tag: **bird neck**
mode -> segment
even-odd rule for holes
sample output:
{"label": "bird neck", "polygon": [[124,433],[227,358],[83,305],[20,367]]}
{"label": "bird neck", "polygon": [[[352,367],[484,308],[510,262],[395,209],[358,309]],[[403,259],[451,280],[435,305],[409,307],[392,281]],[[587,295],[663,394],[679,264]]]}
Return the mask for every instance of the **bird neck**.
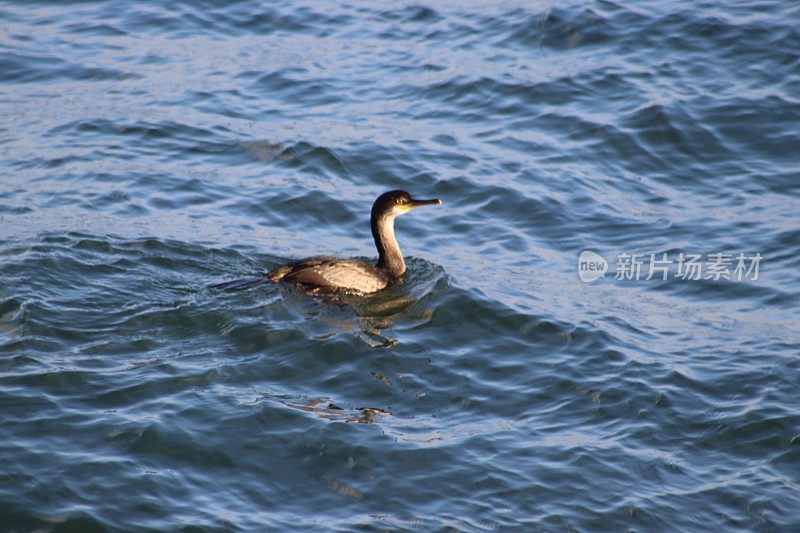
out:
{"label": "bird neck", "polygon": [[375,243],[379,254],[379,258],[376,266],[389,274],[392,278],[399,278],[404,274],[406,267],[403,256],[396,239],[394,231],[394,222],[395,216],[389,215],[373,215],[371,221],[371,228]]}

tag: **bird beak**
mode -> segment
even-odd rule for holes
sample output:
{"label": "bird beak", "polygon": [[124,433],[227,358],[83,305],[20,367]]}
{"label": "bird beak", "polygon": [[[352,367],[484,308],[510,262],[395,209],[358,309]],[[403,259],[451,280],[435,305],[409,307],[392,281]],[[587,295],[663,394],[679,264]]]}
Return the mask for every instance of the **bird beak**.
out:
{"label": "bird beak", "polygon": [[427,205],[442,205],[442,200],[438,199],[434,199],[422,200],[412,199],[407,205],[411,209],[421,207]]}

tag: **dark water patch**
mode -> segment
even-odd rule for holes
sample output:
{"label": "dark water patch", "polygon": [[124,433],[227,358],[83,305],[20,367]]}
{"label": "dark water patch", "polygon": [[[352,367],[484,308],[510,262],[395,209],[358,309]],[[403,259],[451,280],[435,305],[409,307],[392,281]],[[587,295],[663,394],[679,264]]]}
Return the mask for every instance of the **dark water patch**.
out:
{"label": "dark water patch", "polygon": [[103,37],[116,37],[129,35],[128,33],[115,26],[101,23],[94,23],[78,22],[64,26],[65,30],[70,33],[95,35]]}
{"label": "dark water patch", "polygon": [[800,118],[800,114],[781,97],[775,94],[774,96],[752,101],[742,98],[730,102],[718,103],[711,109],[707,111],[706,118],[713,113],[716,132],[735,146],[736,150],[752,151],[754,157],[764,157],[771,161],[781,160],[789,164],[797,164],[797,159],[795,150],[800,147],[798,137],[785,131],[784,127],[788,125],[787,121],[795,121]]}
{"label": "dark water patch", "polygon": [[334,175],[335,176],[347,175],[347,166],[341,157],[331,148],[322,146],[318,146],[305,142],[301,142],[296,144],[282,149],[277,155],[277,159],[289,165],[296,165],[301,169],[322,176]]}
{"label": "dark water patch", "polygon": [[338,100],[334,95],[337,91],[336,80],[306,79],[291,72],[270,72],[262,75],[250,85],[251,91],[263,98],[291,101],[294,106],[323,106],[336,104]]}
{"label": "dark water patch", "polygon": [[0,68],[4,73],[1,83],[36,83],[40,84],[58,82],[63,80],[104,82],[113,81],[122,81],[140,78],[137,74],[115,69],[91,67],[73,63],[51,56],[39,56],[5,53],[0,56]]}
{"label": "dark water patch", "polygon": [[509,21],[503,30],[504,38],[497,43],[502,46],[517,47],[525,49],[542,47],[557,50],[565,50],[602,44],[608,41],[613,34],[609,25],[601,14],[593,9],[572,6],[564,8],[554,7],[539,13],[532,14],[516,11],[509,14]]}

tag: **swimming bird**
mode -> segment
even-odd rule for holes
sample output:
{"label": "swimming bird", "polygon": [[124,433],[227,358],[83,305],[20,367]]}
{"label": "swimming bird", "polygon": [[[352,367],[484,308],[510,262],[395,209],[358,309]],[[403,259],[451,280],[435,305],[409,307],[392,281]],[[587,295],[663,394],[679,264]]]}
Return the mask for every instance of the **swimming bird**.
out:
{"label": "swimming bird", "polygon": [[[378,253],[378,261],[374,264],[354,259],[342,259],[329,256],[314,256],[278,267],[266,274],[266,279],[276,282],[288,282],[300,286],[311,293],[342,293],[358,295],[371,294],[401,282],[406,269],[406,265],[395,236],[394,223],[397,216],[426,205],[441,205],[441,199],[420,200],[415,199],[405,190],[394,190],[382,194],[375,200],[371,212],[371,230]],[[230,289],[244,289],[263,283],[264,278],[252,278],[214,285],[215,288]]]}

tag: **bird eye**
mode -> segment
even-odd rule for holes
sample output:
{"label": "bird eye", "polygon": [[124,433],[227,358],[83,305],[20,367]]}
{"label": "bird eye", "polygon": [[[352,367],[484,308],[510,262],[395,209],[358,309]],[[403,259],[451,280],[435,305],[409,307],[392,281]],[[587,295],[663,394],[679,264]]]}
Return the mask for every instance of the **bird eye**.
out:
{"label": "bird eye", "polygon": [[406,203],[406,199],[401,197],[396,200],[398,204],[404,204]]}

